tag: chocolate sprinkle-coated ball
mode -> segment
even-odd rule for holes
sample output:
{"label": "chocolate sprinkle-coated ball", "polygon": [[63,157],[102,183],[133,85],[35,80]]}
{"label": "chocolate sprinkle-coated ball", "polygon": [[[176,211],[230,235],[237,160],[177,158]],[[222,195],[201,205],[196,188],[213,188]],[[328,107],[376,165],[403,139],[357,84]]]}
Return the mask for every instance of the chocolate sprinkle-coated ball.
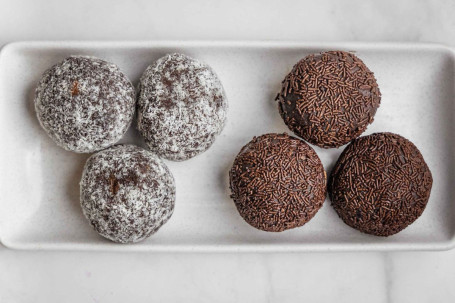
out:
{"label": "chocolate sprinkle-coated ball", "polygon": [[374,75],[360,59],[351,53],[339,51],[331,51],[316,55],[309,55],[297,63],[283,81],[281,91],[277,97],[279,104],[279,111],[286,125],[297,135],[309,142],[323,148],[339,147],[351,141],[364,132],[369,124],[373,122],[374,116],[380,104],[381,95]]}
{"label": "chocolate sprinkle-coated ball", "polygon": [[155,63],[148,67],[140,79],[138,105],[138,128],[150,149],[159,155],[169,160],[182,161],[193,157],[207,150],[213,143],[217,135],[221,133],[225,123],[227,111],[227,100],[221,83],[217,76],[210,66],[182,54],[171,54],[158,59]]}
{"label": "chocolate sprinkle-coated ball", "polygon": [[432,175],[420,152],[415,145],[406,139],[398,135],[390,133],[376,133],[371,135],[358,138],[348,145],[339,158],[331,174],[329,182],[329,191],[334,209],[346,224],[365,233],[381,236],[388,236],[398,233],[416,220],[423,213],[428,201],[432,186]]}
{"label": "chocolate sprinkle-coated ball", "polygon": [[162,225],[166,223],[173,213],[175,200],[175,186],[172,174],[163,162],[154,154],[141,148],[131,145],[118,145],[92,155],[86,162],[80,184],[82,209],[85,216],[96,231],[105,238],[121,243],[138,242],[148,237],[157,231]]}
{"label": "chocolate sprinkle-coated ball", "polygon": [[135,108],[135,91],[133,86],[126,76],[122,73],[116,65],[94,57],[72,56],[46,71],[42,77],[36,89],[35,100],[35,108],[39,122],[50,137],[61,147],[67,150],[82,153],[88,153],[103,149],[116,143],[127,130],[131,123]]}
{"label": "chocolate sprinkle-coated ball", "polygon": [[278,232],[301,226],[310,220],[322,206],[326,196],[326,174],[319,158],[313,149],[303,141],[285,134],[268,134],[256,137],[240,150],[229,173],[230,178],[231,196],[240,214],[246,222],[254,227],[265,231]]}

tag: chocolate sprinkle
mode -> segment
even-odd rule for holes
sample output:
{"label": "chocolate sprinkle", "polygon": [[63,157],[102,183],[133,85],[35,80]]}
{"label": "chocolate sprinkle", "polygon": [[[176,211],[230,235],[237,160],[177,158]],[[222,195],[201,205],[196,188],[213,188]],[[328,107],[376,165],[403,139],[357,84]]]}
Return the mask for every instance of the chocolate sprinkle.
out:
{"label": "chocolate sprinkle", "polygon": [[78,83],[78,81],[74,81],[73,83],[73,87],[71,93],[72,96],[75,96],[79,94]]}
{"label": "chocolate sprinkle", "polygon": [[348,145],[339,158],[331,174],[328,185],[333,207],[344,222],[348,225],[365,233],[381,236],[388,236],[398,233],[416,220],[423,213],[428,201],[432,186],[432,175],[420,152],[412,142],[398,135],[390,133],[377,133],[359,138]]}
{"label": "chocolate sprinkle", "polygon": [[266,134],[259,137],[255,137],[246,145],[239,152],[229,173],[230,179],[231,197],[234,201],[239,212],[246,222],[254,227],[265,231],[278,232],[304,225],[312,218],[322,206],[326,196],[326,174],[319,158],[313,149],[303,141],[285,134]]}
{"label": "chocolate sprinkle", "polygon": [[362,134],[373,120],[376,111],[380,104],[381,96],[376,80],[373,74],[361,60],[353,54],[340,51],[330,51],[317,55],[310,55],[299,61],[283,81],[281,91],[276,98],[279,102],[279,111],[286,125],[297,135],[309,142],[323,148],[340,147]]}

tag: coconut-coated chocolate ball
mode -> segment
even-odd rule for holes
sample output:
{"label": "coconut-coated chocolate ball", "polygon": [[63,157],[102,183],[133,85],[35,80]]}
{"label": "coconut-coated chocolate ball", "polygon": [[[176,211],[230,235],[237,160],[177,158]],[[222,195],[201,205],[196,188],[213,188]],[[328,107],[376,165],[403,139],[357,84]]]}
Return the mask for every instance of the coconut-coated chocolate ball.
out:
{"label": "coconut-coated chocolate ball", "polygon": [[88,160],[85,165],[80,185],[82,210],[92,227],[102,236],[116,242],[123,243],[138,242],[155,233],[161,226],[167,222],[173,213],[175,200],[175,185],[173,177],[166,165],[155,155],[149,151],[133,145],[117,145],[92,155]]}
{"label": "coconut-coated chocolate ball", "polygon": [[144,138],[149,148],[161,157],[175,161],[181,161],[189,159],[207,150],[213,143],[224,127],[228,108],[227,99],[221,82],[211,67],[206,64],[185,55],[175,53],[164,56],[148,67],[140,79],[138,103],[138,129]]}
{"label": "coconut-coated chocolate ball", "polygon": [[100,150],[115,144],[126,132],[132,121],[135,109],[135,89],[128,79],[115,64],[94,57],[76,56],[71,56],[47,70],[43,75],[37,86],[34,103],[39,122],[48,135],[61,147],[67,150],[82,153],[88,153]]}

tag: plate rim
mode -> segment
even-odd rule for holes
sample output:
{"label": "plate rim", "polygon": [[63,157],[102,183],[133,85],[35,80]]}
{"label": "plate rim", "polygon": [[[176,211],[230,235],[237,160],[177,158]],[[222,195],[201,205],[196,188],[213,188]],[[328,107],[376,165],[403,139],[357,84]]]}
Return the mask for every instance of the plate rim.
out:
{"label": "plate rim", "polygon": [[[0,229],[0,243],[10,249],[25,250],[80,251],[144,252],[201,253],[270,253],[329,252],[381,252],[404,251],[441,251],[455,249],[455,233],[447,240],[428,243],[364,243],[344,243],[316,244],[312,243],[280,244],[267,243],[261,244],[218,244],[176,245],[162,244],[151,246],[144,246],[132,244],[124,245],[106,242],[93,244],[81,243],[21,243],[3,236]],[[440,43],[424,42],[379,42],[327,41],[323,42],[292,40],[185,40],[133,40],[129,41],[115,40],[24,40],[7,43],[0,49],[0,71],[2,68],[5,54],[31,48],[51,49],[68,48],[128,48],[187,47],[218,47],[290,49],[295,48],[317,49],[330,48],[364,50],[413,50],[418,51],[427,50],[447,52],[455,63],[455,48]],[[0,196],[0,205],[6,202]]]}

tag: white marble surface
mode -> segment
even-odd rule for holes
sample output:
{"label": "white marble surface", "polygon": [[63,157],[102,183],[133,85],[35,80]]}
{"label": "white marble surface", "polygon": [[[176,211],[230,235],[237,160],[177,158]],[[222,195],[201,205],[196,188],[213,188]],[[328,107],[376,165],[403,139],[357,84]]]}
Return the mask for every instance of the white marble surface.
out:
{"label": "white marble surface", "polygon": [[[322,254],[198,254],[145,254],[15,251],[0,247],[0,302],[247,302],[328,302],[455,302],[455,250],[444,252],[358,253]],[[78,1],[38,0],[6,1],[0,0],[0,46],[12,41],[25,40],[75,40],[228,39],[327,41],[419,41],[444,43],[455,47],[455,1],[327,1],[242,1],[236,0],[216,2],[208,0],[186,1],[171,0],[154,2],[145,0],[125,1],[104,0],[98,1],[82,0]]]}

